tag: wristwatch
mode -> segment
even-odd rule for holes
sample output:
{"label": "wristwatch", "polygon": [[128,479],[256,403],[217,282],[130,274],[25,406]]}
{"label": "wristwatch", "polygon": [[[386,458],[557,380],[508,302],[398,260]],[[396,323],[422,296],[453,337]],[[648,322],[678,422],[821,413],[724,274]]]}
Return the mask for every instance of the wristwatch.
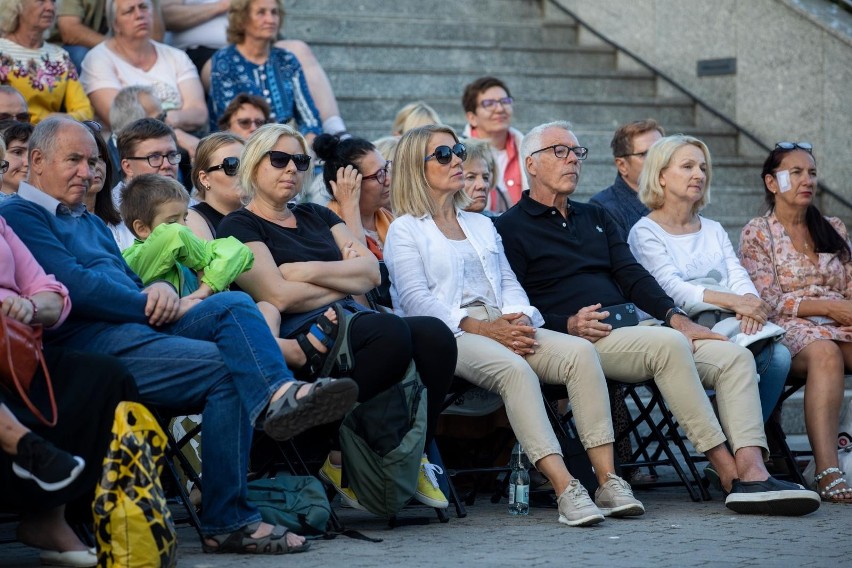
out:
{"label": "wristwatch", "polygon": [[665,315],[664,322],[666,326],[671,327],[671,320],[673,316],[677,315],[681,315],[687,317],[689,316],[685,311],[678,307],[674,306],[667,311]]}

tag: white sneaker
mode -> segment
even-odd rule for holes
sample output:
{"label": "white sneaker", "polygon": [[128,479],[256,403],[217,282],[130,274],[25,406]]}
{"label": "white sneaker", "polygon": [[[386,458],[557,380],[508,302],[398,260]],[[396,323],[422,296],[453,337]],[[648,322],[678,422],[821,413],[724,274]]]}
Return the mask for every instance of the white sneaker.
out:
{"label": "white sneaker", "polygon": [[595,494],[595,503],[604,515],[616,517],[638,516],[644,514],[645,510],[641,502],[634,497],[632,490],[629,484],[621,478],[611,473],[608,473],[606,483],[598,488]]}
{"label": "white sneaker", "polygon": [[579,481],[574,478],[565,490],[557,499],[559,514],[559,522],[571,526],[590,526],[604,521],[604,516],[600,509],[593,503],[587,491]]}

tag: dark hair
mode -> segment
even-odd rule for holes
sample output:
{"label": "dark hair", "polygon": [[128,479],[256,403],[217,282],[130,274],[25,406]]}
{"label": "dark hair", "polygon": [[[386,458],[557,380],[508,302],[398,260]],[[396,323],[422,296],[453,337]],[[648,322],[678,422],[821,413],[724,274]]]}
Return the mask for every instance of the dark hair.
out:
{"label": "dark hair", "polygon": [[27,143],[34,129],[34,125],[30,123],[25,123],[12,119],[0,121],[0,133],[8,149],[9,142],[18,141]]}
{"label": "dark hair", "polygon": [[181,183],[174,179],[157,174],[144,174],[134,177],[122,188],[121,212],[126,225],[134,235],[138,237],[133,228],[133,221],[139,220],[150,229],[153,230],[152,223],[157,214],[157,209],[162,205],[170,201],[180,201],[189,204],[189,195]]}
{"label": "dark hair", "polygon": [[616,131],[610,144],[613,153],[613,157],[623,157],[629,154],[633,153],[633,137],[656,130],[664,137],[666,133],[656,120],[648,119],[631,122],[620,127]]}
{"label": "dark hair", "polygon": [[[805,219],[809,233],[814,241],[814,251],[818,253],[836,253],[842,262],[848,262],[852,256],[848,243],[843,238],[823,215],[815,205],[811,204],[806,210]],[[805,151],[797,148],[789,149],[775,148],[769,154],[763,165],[761,176],[765,192],[765,202],[768,213],[775,209],[775,194],[770,191],[766,183],[766,175],[774,176],[785,156],[794,151]],[[811,153],[811,158],[816,162],[815,158]]]}
{"label": "dark hair", "polygon": [[352,137],[342,140],[339,135],[321,134],[314,139],[313,149],[318,158],[324,160],[323,177],[325,187],[329,195],[334,198],[330,182],[336,180],[338,169],[350,165],[357,169],[355,162],[376,149],[372,142],[365,139]]}
{"label": "dark hair", "polygon": [[487,76],[476,79],[465,87],[462,98],[462,104],[465,112],[476,112],[477,100],[479,94],[493,87],[500,87],[507,92],[507,96],[511,97],[511,93],[505,83],[496,77],[490,76]]}
{"label": "dark hair", "polygon": [[161,138],[166,137],[171,137],[177,149],[178,144],[174,131],[167,125],[163,122],[154,118],[142,118],[131,123],[124,128],[118,133],[117,140],[117,146],[120,160],[130,156],[137,144],[146,140]]}
{"label": "dark hair", "polygon": [[100,191],[96,194],[94,204],[94,214],[108,224],[117,225],[121,222],[121,216],[115,205],[112,195],[112,188],[116,185],[115,174],[110,154],[106,143],[100,134],[91,126],[86,122],[82,122],[93,134],[98,149],[99,155],[105,163],[105,172],[103,186]]}
{"label": "dark hair", "polygon": [[229,130],[231,117],[245,104],[251,105],[259,109],[263,114],[265,119],[268,121],[270,117],[271,111],[270,107],[266,100],[258,96],[242,92],[234,97],[224,110],[217,123],[219,130]]}

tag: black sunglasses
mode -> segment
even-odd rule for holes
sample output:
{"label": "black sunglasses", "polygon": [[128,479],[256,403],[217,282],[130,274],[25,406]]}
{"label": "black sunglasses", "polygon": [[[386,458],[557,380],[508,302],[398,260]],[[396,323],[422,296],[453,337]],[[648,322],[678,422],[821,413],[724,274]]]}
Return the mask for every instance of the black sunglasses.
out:
{"label": "black sunglasses", "polygon": [[438,146],[433,153],[425,157],[424,162],[428,161],[434,157],[439,164],[445,165],[451,162],[453,154],[460,158],[463,162],[467,156],[466,146],[462,143],[458,142],[451,148],[446,145]]}
{"label": "black sunglasses", "polygon": [[12,119],[18,122],[30,123],[32,114],[28,113],[19,113],[15,114],[7,113],[0,113],[0,120]]}
{"label": "black sunglasses", "polygon": [[788,150],[800,149],[812,154],[813,147],[811,143],[805,142],[780,142],[775,145],[775,149]]}
{"label": "black sunglasses", "polygon": [[222,169],[227,176],[236,176],[238,171],[239,166],[240,162],[238,157],[226,157],[221,164],[212,166],[206,169],[208,173],[212,171],[218,170]]}
{"label": "black sunglasses", "polygon": [[311,158],[305,154],[291,154],[281,151],[270,150],[266,153],[269,155],[271,165],[278,169],[282,169],[286,167],[291,160],[292,160],[297,170],[303,172],[309,169]]}

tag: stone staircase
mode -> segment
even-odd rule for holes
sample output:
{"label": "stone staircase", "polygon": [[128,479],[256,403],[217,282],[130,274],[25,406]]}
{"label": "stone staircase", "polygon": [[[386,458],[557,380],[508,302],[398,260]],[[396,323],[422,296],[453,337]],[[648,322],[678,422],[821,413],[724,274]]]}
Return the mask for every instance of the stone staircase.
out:
{"label": "stone staircase", "polygon": [[[697,106],[693,100],[679,93],[649,71],[638,70],[610,47],[578,41],[583,36],[573,20],[547,7],[547,0],[429,0],[287,0],[286,36],[309,42],[332,82],[344,120],[351,133],[373,140],[389,134],[397,110],[413,100],[423,100],[435,108],[445,122],[461,131],[465,124],[461,101],[463,87],[477,77],[492,73],[507,82],[515,99],[514,125],[523,132],[542,122],[560,119],[572,121],[580,143],[590,148],[575,198],[584,201],[613,182],[615,174],[609,143],[616,127],[624,122],[649,117],[657,118],[669,133],[687,133],[707,142],[713,158],[712,204],[705,209],[705,215],[723,223],[736,246],[742,225],[761,211],[763,189],[759,177],[762,158],[743,154],[737,132]],[[785,420],[801,423],[800,392],[786,405]]]}

